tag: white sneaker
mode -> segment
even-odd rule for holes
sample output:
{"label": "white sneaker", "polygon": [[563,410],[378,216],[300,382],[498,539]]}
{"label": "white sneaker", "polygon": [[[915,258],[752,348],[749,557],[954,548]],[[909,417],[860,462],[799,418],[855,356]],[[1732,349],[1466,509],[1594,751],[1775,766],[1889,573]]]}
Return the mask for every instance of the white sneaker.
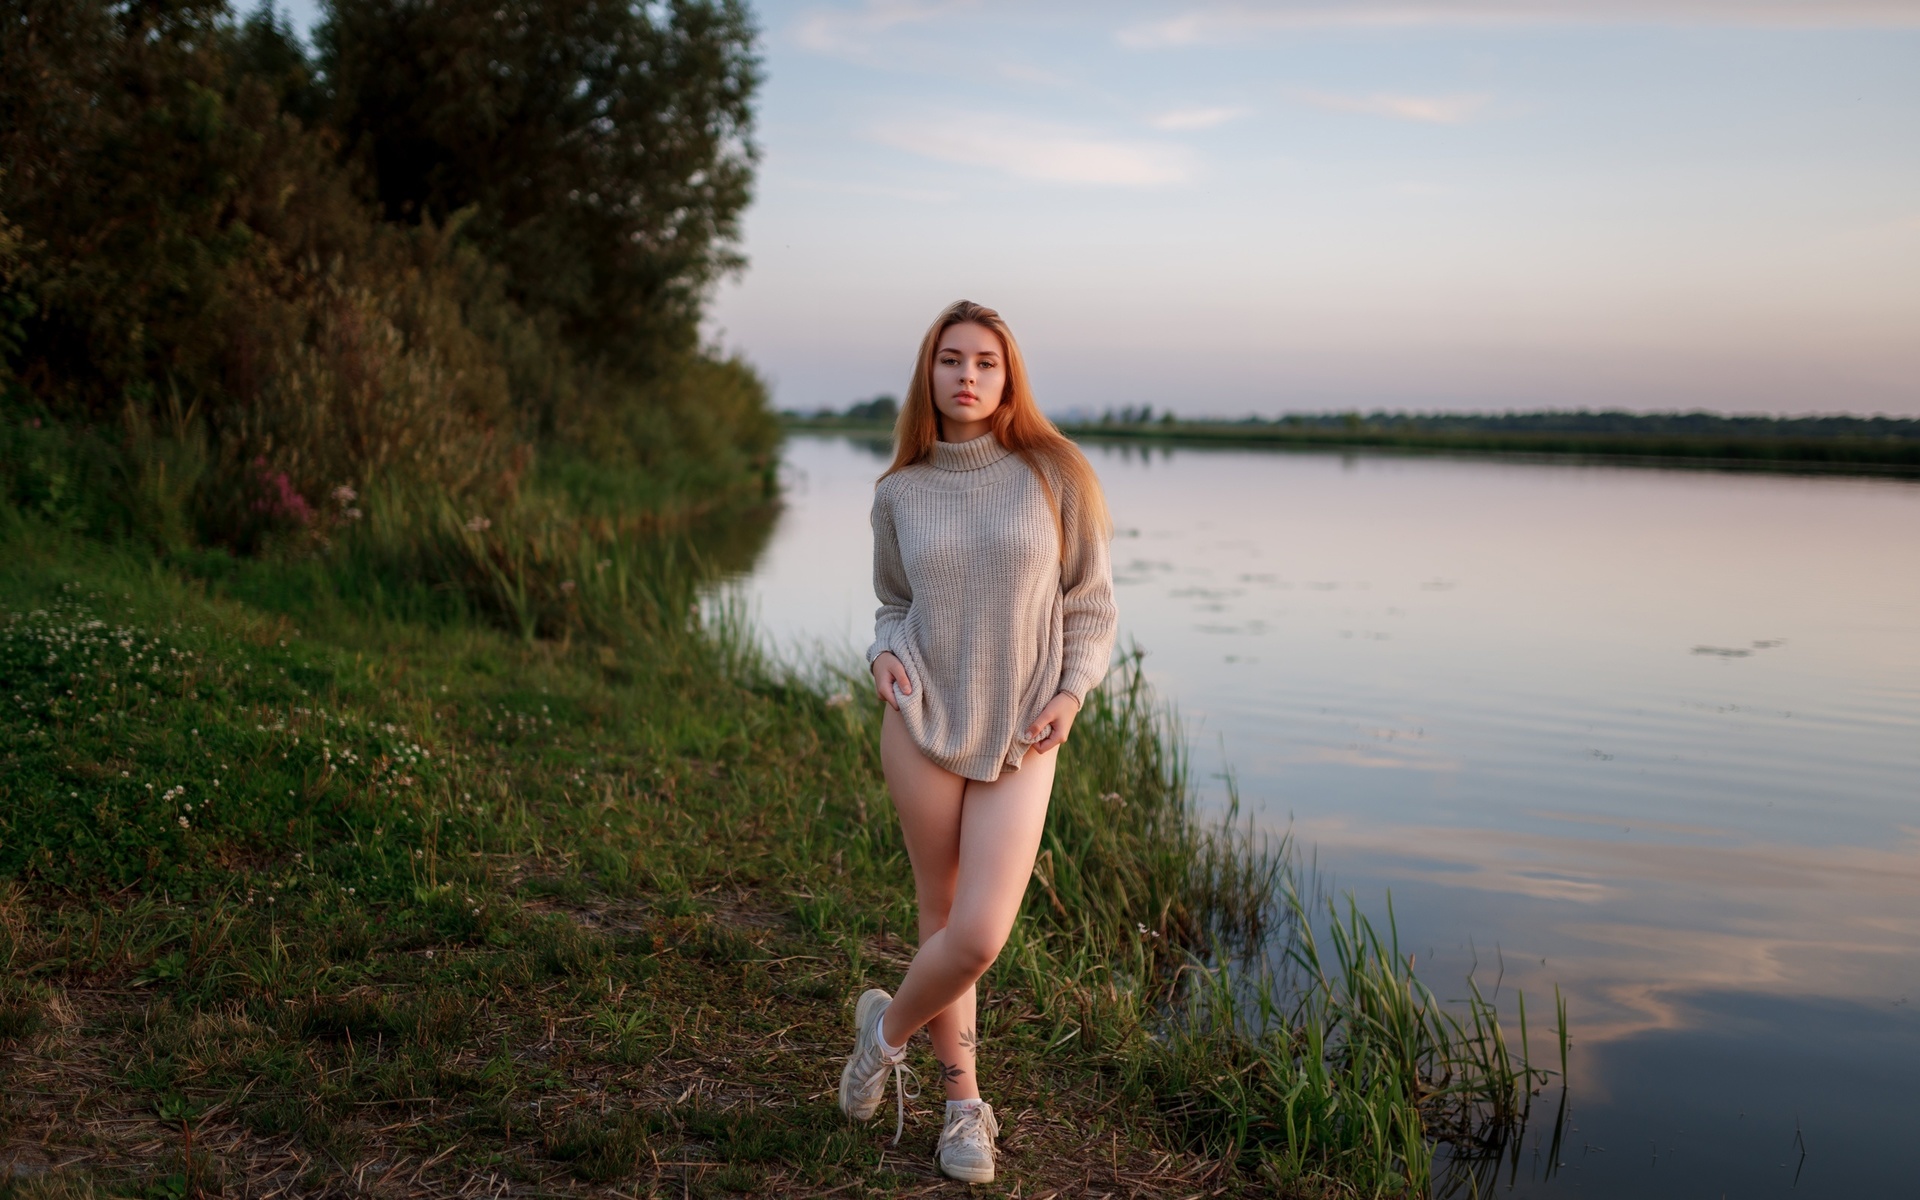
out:
{"label": "white sneaker", "polygon": [[940,1170],[949,1177],[972,1183],[991,1183],[995,1177],[995,1154],[993,1141],[1000,1131],[991,1107],[984,1100],[981,1104],[948,1109],[945,1127],[939,1140],[936,1158]]}
{"label": "white sneaker", "polygon": [[879,1028],[881,1019],[891,1000],[890,994],[880,988],[866,990],[859,998],[854,1016],[856,1044],[843,1069],[839,1092],[839,1107],[854,1121],[867,1121],[875,1115],[883,1099],[888,1074],[892,1074],[895,1082],[897,1114],[895,1144],[899,1141],[904,1123],[904,1085],[900,1076],[910,1071],[904,1065],[905,1051],[891,1059],[885,1056],[880,1040]]}

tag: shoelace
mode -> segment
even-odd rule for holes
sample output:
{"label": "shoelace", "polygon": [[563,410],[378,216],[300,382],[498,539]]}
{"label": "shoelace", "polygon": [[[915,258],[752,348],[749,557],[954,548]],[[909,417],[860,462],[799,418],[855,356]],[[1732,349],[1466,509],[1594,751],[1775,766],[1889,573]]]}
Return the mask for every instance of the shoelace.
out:
{"label": "shoelace", "polygon": [[971,1137],[984,1127],[988,1142],[999,1133],[997,1122],[988,1106],[983,1104],[955,1110],[942,1133],[940,1147],[943,1151],[949,1142]]}
{"label": "shoelace", "polygon": [[[872,1044],[869,1051],[876,1061],[878,1070],[891,1070],[896,1094],[896,1131],[891,1143],[898,1145],[904,1129],[904,1104],[906,1099],[919,1099],[921,1090],[916,1090],[909,1094],[904,1089],[903,1075],[912,1075],[917,1085],[922,1083],[916,1071],[905,1065],[905,1054],[898,1060],[889,1062],[879,1048],[880,1039],[878,1031],[880,1016],[876,1016]],[[864,1061],[854,1069],[858,1072],[865,1065]]]}
{"label": "shoelace", "polygon": [[917,1089],[908,1095],[904,1091],[903,1075],[912,1075],[916,1084],[922,1083],[916,1072],[905,1064],[904,1059],[891,1064],[896,1094],[896,1132],[891,1144],[898,1145],[904,1129],[904,1102],[906,1098],[919,1099],[922,1090]]}

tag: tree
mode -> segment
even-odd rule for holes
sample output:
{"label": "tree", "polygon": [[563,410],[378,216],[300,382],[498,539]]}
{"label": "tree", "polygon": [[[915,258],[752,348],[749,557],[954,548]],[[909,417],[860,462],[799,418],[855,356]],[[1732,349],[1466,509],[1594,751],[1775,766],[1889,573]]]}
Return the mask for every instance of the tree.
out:
{"label": "tree", "polygon": [[898,414],[898,400],[890,395],[881,395],[867,401],[857,402],[849,406],[845,414],[849,419],[877,422],[892,422]]}
{"label": "tree", "polygon": [[388,219],[444,222],[463,209],[474,209],[464,232],[506,269],[514,297],[534,313],[551,313],[569,343],[586,356],[641,376],[695,344],[701,303],[711,282],[742,263],[735,249],[739,215],[748,201],[756,151],[750,139],[751,99],[760,79],[750,18],[738,0],[687,0],[642,4],[621,0],[334,0],[317,37],[320,65],[333,94],[332,122],[368,167]]}

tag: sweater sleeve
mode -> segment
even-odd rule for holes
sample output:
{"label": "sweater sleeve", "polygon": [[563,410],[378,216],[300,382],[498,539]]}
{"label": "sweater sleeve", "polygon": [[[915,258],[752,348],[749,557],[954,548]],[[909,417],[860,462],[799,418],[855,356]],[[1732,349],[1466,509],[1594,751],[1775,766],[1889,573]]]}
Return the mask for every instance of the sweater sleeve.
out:
{"label": "sweater sleeve", "polygon": [[1062,678],[1059,689],[1084,704],[1085,695],[1107,674],[1117,630],[1118,615],[1113,590],[1108,533],[1091,523],[1069,488],[1062,500],[1062,523],[1067,540],[1061,567],[1063,606]]}
{"label": "sweater sleeve", "polygon": [[892,513],[890,490],[884,484],[876,491],[870,519],[873,533],[874,559],[873,577],[875,594],[880,603],[875,615],[875,639],[867,650],[866,657],[869,665],[882,653],[890,650],[895,632],[905,621],[912,598],[911,587],[905,572]]}

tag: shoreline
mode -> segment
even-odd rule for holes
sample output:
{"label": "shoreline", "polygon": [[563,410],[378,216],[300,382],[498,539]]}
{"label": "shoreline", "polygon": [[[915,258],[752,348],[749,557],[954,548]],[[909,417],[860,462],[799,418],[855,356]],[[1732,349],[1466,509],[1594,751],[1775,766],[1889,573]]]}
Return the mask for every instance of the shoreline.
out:
{"label": "shoreline", "polygon": [[[1586,463],[1789,474],[1920,478],[1920,439],[1871,439],[1750,436],[1522,433],[1435,433],[1301,429],[1236,422],[1154,423],[1139,425],[1061,424],[1061,430],[1074,441],[1150,447],[1257,449],[1298,452],[1357,451],[1558,463]],[[892,424],[835,417],[786,417],[781,418],[782,431],[887,438]]]}

